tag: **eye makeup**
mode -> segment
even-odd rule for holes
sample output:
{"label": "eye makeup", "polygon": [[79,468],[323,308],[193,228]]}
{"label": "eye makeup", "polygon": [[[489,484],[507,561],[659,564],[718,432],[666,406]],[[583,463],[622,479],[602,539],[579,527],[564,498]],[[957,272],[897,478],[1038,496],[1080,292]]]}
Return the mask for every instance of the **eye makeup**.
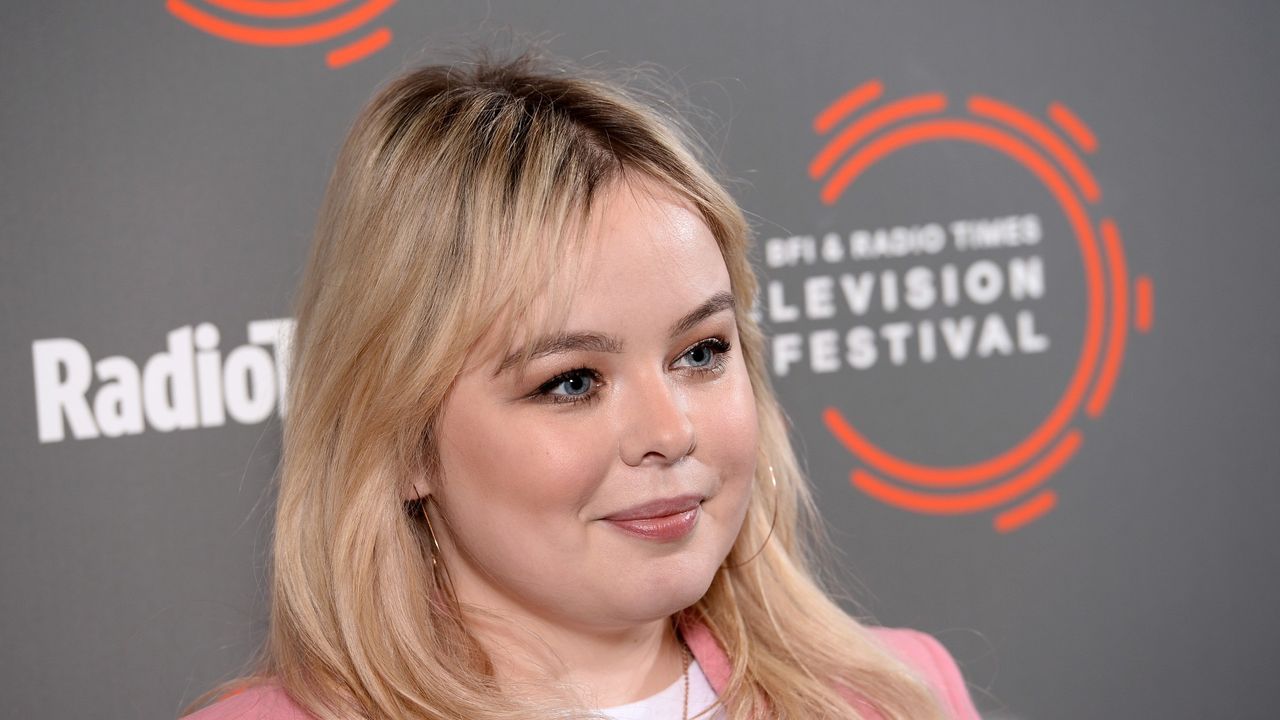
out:
{"label": "eye makeup", "polygon": [[[541,384],[531,396],[535,400],[556,404],[569,404],[588,403],[599,397],[599,388],[605,384],[602,375],[593,368],[582,366],[558,374]],[[701,364],[683,366],[688,370],[698,376],[716,375],[724,371],[732,345],[723,338],[717,336],[704,339],[693,345],[680,355],[680,360],[698,353],[710,353],[711,357]],[[571,385],[577,392],[552,392],[566,385]]]}

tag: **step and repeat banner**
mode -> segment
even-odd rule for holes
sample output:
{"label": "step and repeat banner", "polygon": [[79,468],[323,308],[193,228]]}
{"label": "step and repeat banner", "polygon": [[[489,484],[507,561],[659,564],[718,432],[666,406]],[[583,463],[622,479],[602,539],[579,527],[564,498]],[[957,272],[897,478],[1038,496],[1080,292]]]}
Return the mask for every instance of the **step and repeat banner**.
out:
{"label": "step and repeat banner", "polygon": [[959,661],[985,718],[1274,717],[1269,674],[1280,660],[1280,625],[1271,609],[1280,563],[1280,331],[1274,210],[1280,206],[1280,96],[1274,81],[1280,13],[1271,3],[1058,3],[468,2],[421,0],[143,0],[27,3],[7,9],[0,48],[3,398],[0,417],[5,717],[171,718],[202,691],[239,670],[264,636],[267,554],[292,323],[288,313],[327,176],[347,127],[382,80],[467,41],[517,47],[522,36],[589,66],[642,67],[680,90],[753,225],[762,286],[755,310],[768,331],[771,369],[829,528],[850,609],[881,624],[918,627],[937,636]]}

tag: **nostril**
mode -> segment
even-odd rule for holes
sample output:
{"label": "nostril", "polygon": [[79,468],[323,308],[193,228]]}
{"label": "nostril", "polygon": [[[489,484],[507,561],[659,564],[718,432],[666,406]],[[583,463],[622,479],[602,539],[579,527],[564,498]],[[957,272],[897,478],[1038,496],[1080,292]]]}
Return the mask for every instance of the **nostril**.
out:
{"label": "nostril", "polygon": [[693,420],[688,405],[689,399],[671,379],[658,372],[641,379],[636,379],[627,386],[628,393],[617,395],[621,404],[620,451],[626,464],[634,467],[642,463],[659,461],[665,464],[675,463],[693,452],[697,445]]}

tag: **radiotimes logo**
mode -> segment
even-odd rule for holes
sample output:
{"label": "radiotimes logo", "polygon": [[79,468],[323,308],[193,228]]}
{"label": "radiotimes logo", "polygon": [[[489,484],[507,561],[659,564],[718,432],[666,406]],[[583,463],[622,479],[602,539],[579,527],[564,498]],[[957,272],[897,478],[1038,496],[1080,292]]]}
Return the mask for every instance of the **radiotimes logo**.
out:
{"label": "radiotimes logo", "polygon": [[[1062,102],[1050,103],[1046,120],[999,99],[977,95],[956,99],[937,92],[884,101],[885,85],[873,79],[844,94],[816,115],[812,127],[825,142],[808,165],[829,229],[766,240],[764,251],[770,276],[762,300],[772,330],[772,370],[779,381],[817,386],[824,426],[857,463],[849,478],[856,489],[889,506],[916,513],[946,515],[993,512],[993,527],[1004,534],[1025,526],[1054,509],[1059,497],[1046,483],[1081,449],[1084,423],[1102,417],[1119,377],[1131,329],[1146,333],[1153,323],[1153,282],[1130,269],[1118,223],[1101,210],[1102,189],[1083,158],[1097,152],[1098,140],[1086,123]],[[837,217],[860,217],[857,229],[840,229]]]}
{"label": "radiotimes logo", "polygon": [[336,69],[358,61],[375,53],[391,43],[392,33],[386,26],[367,31],[367,27],[397,0],[167,0],[166,8],[176,18],[210,35],[236,43],[274,47],[318,44],[341,38],[325,55],[326,66]]}
{"label": "radiotimes logo", "polygon": [[73,439],[110,438],[141,434],[149,428],[159,432],[222,426],[229,420],[249,426],[266,420],[274,411],[284,416],[289,350],[295,324],[290,318],[251,321],[247,325],[247,343],[222,352],[222,332],[209,322],[180,327],[167,333],[166,348],[140,364],[125,356],[110,356],[94,361],[86,345],[72,338],[50,338],[33,341],[32,350],[38,435],[41,444],[65,441],[68,428]]}

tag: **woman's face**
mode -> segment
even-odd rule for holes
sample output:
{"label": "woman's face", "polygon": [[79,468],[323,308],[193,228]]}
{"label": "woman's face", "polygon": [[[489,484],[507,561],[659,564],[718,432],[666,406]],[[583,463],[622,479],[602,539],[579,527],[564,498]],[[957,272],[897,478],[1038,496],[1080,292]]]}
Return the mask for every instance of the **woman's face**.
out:
{"label": "woman's face", "polygon": [[547,339],[522,376],[514,366],[496,374],[503,357],[473,358],[451,387],[439,426],[440,476],[431,487],[448,527],[434,526],[460,600],[580,627],[619,628],[662,618],[699,600],[740,532],[757,461],[757,419],[753,393],[740,350],[729,276],[714,237],[697,212],[648,184],[613,185],[603,196],[582,258],[564,258],[565,263],[582,263],[563,333]]}

